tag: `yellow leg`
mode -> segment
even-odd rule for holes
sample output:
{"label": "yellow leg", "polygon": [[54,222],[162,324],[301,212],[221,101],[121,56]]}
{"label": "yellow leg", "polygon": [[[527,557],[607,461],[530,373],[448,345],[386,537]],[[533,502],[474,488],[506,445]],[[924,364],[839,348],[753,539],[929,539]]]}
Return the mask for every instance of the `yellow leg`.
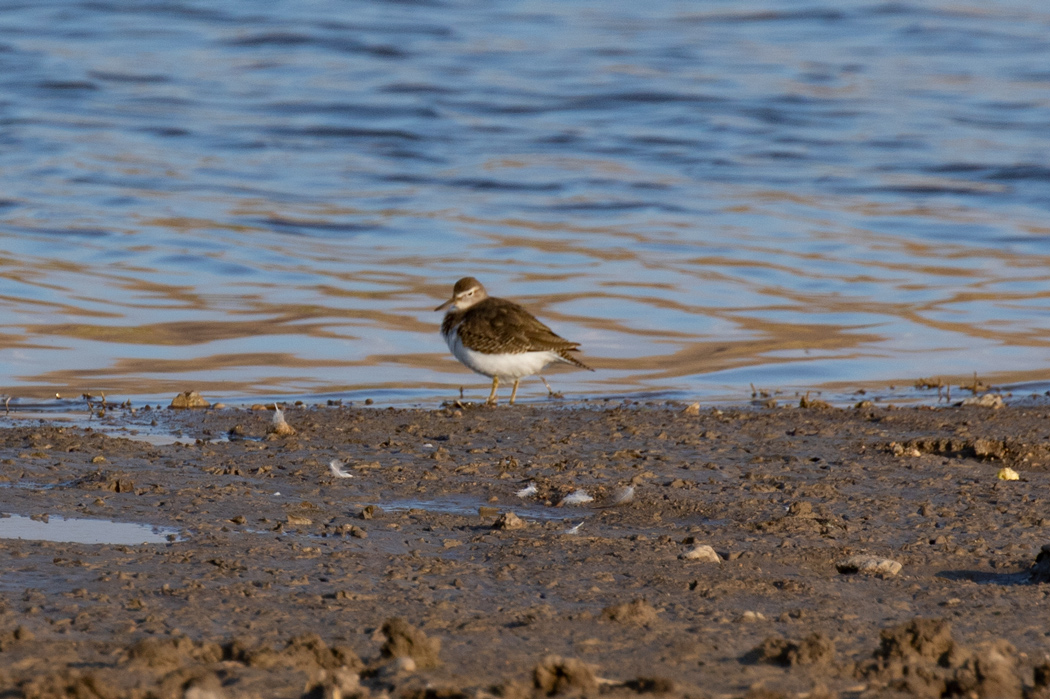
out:
{"label": "yellow leg", "polygon": [[488,404],[493,405],[497,404],[497,391],[499,383],[498,377],[493,376],[493,379],[491,392],[486,402]]}
{"label": "yellow leg", "polygon": [[510,405],[514,404],[520,380],[521,379],[515,379],[514,382],[512,392],[509,403]]}

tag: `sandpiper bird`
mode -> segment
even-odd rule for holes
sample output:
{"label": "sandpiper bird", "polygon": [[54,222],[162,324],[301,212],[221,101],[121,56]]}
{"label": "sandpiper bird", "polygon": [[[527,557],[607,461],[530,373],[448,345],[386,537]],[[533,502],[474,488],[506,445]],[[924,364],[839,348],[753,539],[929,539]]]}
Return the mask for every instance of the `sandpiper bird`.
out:
{"label": "sandpiper bird", "polygon": [[500,379],[507,380],[513,379],[513,387],[509,403],[514,404],[520,379],[537,373],[552,362],[566,362],[588,370],[594,371],[569,353],[578,349],[578,343],[563,339],[519,305],[504,299],[489,297],[483,285],[472,277],[465,277],[456,282],[452,297],[434,310],[449,309],[442,323],[441,331],[453,355],[464,365],[478,373],[492,378],[492,389],[486,403],[495,404]]}

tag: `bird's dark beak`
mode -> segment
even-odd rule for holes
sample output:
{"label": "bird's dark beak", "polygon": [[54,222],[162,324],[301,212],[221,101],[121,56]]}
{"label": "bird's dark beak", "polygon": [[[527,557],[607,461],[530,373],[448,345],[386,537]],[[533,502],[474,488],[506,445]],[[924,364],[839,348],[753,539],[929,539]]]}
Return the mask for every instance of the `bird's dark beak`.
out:
{"label": "bird's dark beak", "polygon": [[440,311],[445,309],[454,303],[456,299],[453,297],[443,303],[434,309],[436,311]]}

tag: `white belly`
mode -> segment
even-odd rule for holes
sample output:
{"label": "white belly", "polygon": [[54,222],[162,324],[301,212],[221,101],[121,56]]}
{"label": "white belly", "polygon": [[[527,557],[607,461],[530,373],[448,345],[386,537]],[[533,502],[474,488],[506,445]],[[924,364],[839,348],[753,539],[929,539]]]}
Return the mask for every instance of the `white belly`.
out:
{"label": "white belly", "polygon": [[452,353],[459,361],[472,370],[482,375],[504,379],[516,379],[536,374],[549,364],[556,361],[565,361],[554,351],[534,351],[512,354],[486,354],[464,347],[457,334],[453,333],[445,338]]}

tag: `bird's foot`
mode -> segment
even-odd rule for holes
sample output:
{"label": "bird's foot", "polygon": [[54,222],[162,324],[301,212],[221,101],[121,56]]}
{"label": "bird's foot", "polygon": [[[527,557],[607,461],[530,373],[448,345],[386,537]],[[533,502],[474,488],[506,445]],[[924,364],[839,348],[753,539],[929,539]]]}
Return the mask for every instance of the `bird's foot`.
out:
{"label": "bird's foot", "polygon": [[555,392],[547,381],[544,377],[541,376],[539,377],[544,384],[548,391],[548,399],[560,399],[564,398],[563,394],[559,392]]}

